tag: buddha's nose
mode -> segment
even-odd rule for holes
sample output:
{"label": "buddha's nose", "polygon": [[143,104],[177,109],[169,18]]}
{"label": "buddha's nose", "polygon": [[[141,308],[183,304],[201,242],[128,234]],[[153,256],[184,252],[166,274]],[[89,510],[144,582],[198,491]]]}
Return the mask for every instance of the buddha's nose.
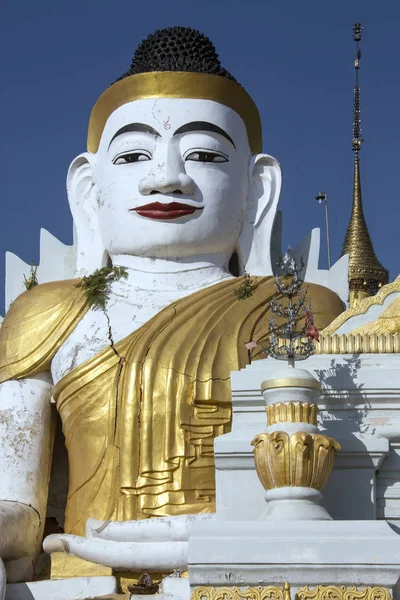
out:
{"label": "buddha's nose", "polygon": [[158,194],[167,194],[178,193],[186,195],[190,195],[194,194],[195,188],[195,184],[192,178],[185,173],[183,161],[178,159],[169,157],[164,161],[160,161],[142,180],[139,184],[139,190],[142,195]]}

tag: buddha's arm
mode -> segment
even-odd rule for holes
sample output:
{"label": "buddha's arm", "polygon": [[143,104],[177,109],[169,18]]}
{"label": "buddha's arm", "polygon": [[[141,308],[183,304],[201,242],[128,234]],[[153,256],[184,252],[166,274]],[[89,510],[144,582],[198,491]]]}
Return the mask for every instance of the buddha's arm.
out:
{"label": "buddha's arm", "polygon": [[34,555],[40,548],[40,542],[46,510],[52,443],[51,410],[50,401],[52,389],[52,383],[47,375],[40,375],[22,380],[11,380],[0,384],[0,472],[1,476],[0,493],[0,557],[4,560]]}
{"label": "buddha's arm", "polygon": [[62,552],[76,556],[85,560],[113,568],[117,570],[140,571],[172,571],[176,569],[186,570],[188,565],[188,541],[160,542],[156,541],[148,542],[120,542],[98,539],[89,539],[73,535],[53,534],[46,538],[43,544],[44,549],[47,553]]}
{"label": "buddha's arm", "polygon": [[162,541],[187,541],[191,524],[196,521],[215,519],[215,513],[198,513],[200,514],[183,515],[168,517],[160,517],[141,520],[129,521],[102,521],[92,518],[88,519],[86,523],[86,534],[87,538],[100,538],[106,540],[122,542],[129,541],[133,542]]}
{"label": "buddha's arm", "polygon": [[47,537],[44,542],[44,548],[46,552],[65,552],[87,560],[117,569],[160,571],[171,571],[175,569],[181,569],[186,570],[188,565],[188,544],[190,527],[194,521],[214,519],[215,514],[198,514],[167,517],[148,518],[144,520],[119,522],[99,521],[95,519],[88,519],[86,527],[87,538],[72,535],[60,534],[54,534]]}

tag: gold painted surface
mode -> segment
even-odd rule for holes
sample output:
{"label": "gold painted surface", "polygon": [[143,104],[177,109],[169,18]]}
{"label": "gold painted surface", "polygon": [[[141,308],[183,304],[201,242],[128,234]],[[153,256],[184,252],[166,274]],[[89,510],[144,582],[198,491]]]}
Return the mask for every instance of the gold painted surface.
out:
{"label": "gold painted surface", "polygon": [[[355,154],[354,170],[353,197],[352,211],[343,246],[341,256],[349,254],[349,281],[351,290],[358,290],[362,292],[364,285],[369,287],[371,281],[383,285],[388,284],[388,272],[377,259],[370,236],[363,211],[360,174],[360,160],[358,150]],[[352,294],[350,299],[354,302],[354,294]]]}
{"label": "gold painted surface", "polygon": [[215,491],[213,449],[213,439],[229,430],[231,413],[229,371],[247,363],[247,352],[244,345],[250,334],[251,324],[268,308],[259,300],[271,297],[274,285],[272,279],[260,281],[257,293],[245,304],[237,301],[234,292],[239,282],[228,281],[192,295],[166,308],[144,326],[116,345],[119,355],[126,360],[120,373],[117,358],[109,348],[68,375],[55,387],[54,396],[63,424],[70,461],[70,488],[65,529],[75,533],[82,532],[89,515],[102,519],[125,520],[214,510]]}
{"label": "gold painted surface", "polygon": [[267,424],[270,425],[280,422],[297,422],[308,423],[313,425],[317,425],[318,408],[316,404],[303,403],[299,402],[283,402],[269,405],[266,407],[267,419]]}
{"label": "gold painted surface", "polygon": [[379,336],[381,335],[388,336],[400,333],[400,298],[396,298],[386,307],[376,320],[370,322],[356,329],[351,333],[354,335],[375,335]]}
{"label": "gold painted surface", "polygon": [[[358,305],[343,312],[324,329],[320,333],[324,336],[330,335],[337,331],[342,325],[352,317],[365,314],[370,307],[375,306],[382,305],[385,300],[391,293],[400,292],[400,276],[398,276],[395,281],[382,287],[376,295],[363,299]],[[318,348],[318,344],[316,344],[316,348]]]}
{"label": "gold painted surface", "polygon": [[[257,334],[257,340],[267,338],[269,302],[275,293],[273,278],[256,278],[255,295],[244,301],[238,301],[234,292],[242,283],[242,278],[223,282],[187,297],[166,308],[143,326],[116,345],[123,362],[108,348],[70,373],[58,383],[54,390],[56,405],[61,416],[70,465],[65,532],[84,535],[86,518],[125,520],[198,512],[213,512],[215,508],[215,477],[213,443],[215,437],[230,430],[231,412],[230,371],[245,367],[251,357],[244,345]],[[73,281],[68,285],[59,282],[57,319],[50,318],[55,306],[52,287],[49,301],[42,285],[28,293],[38,292],[39,303],[33,312],[33,296],[24,294],[16,303],[18,310],[8,311],[1,331],[18,333],[16,346],[11,345],[15,360],[11,371],[7,343],[2,358],[3,378],[29,376],[29,359],[32,369],[46,371],[53,355],[42,347],[50,347],[54,353],[69,329],[87,309]],[[317,328],[325,327],[342,309],[342,304],[334,293],[317,285],[308,285]],[[265,357],[257,347],[251,360]],[[26,319],[25,303],[31,316]],[[36,343],[33,353],[29,348]]]}
{"label": "gold painted surface", "polygon": [[84,295],[75,287],[78,280],[66,280],[43,284],[21,294],[12,304],[4,319],[3,323],[0,329],[0,383],[13,378],[21,378],[49,370],[51,361],[54,355],[88,310]]}
{"label": "gold painted surface", "polygon": [[87,561],[72,555],[59,552],[55,552],[50,555],[51,563],[50,579],[61,579],[77,577],[82,577],[109,576],[113,574],[111,568]]}
{"label": "gold painted surface", "polygon": [[242,588],[235,586],[229,586],[217,587],[207,586],[197,587],[192,591],[191,600],[290,600],[290,587],[287,582],[284,586],[264,586]]}
{"label": "gold painted surface", "polygon": [[297,432],[291,435],[283,431],[277,431],[270,434],[265,433],[259,434],[253,440],[255,464],[258,477],[266,490],[287,486],[298,487],[309,487],[320,490],[324,487],[331,472],[336,454],[340,449],[339,443],[334,439],[319,433]]}
{"label": "gold painted surface", "polygon": [[[364,299],[370,297],[370,293],[368,291],[365,287],[362,288],[364,289],[350,289],[349,292],[349,306],[351,307],[355,307],[361,303]],[[364,281],[363,281],[361,285],[364,286]]]}
{"label": "gold painted surface", "polygon": [[300,588],[297,592],[296,596],[298,600],[391,600],[391,595],[388,589],[381,587],[366,587],[360,589],[354,586],[349,587],[343,586],[336,586],[332,585],[326,586],[321,585],[311,589],[307,587]]}
{"label": "gold painted surface", "polygon": [[285,388],[308,388],[321,390],[320,382],[312,379],[292,378],[286,377],[288,378],[279,378],[271,379],[264,381],[261,385],[261,392],[268,389]]}
{"label": "gold painted surface", "polygon": [[220,103],[230,108],[239,114],[245,124],[251,149],[254,154],[262,152],[262,128],[259,113],[255,104],[244,88],[237,83],[224,77],[200,73],[184,72],[150,72],[131,75],[113,84],[100,96],[91,113],[88,131],[87,147],[90,152],[97,152],[103,130],[109,116],[118,108],[124,104],[137,100],[149,98],[172,98],[205,99]]}

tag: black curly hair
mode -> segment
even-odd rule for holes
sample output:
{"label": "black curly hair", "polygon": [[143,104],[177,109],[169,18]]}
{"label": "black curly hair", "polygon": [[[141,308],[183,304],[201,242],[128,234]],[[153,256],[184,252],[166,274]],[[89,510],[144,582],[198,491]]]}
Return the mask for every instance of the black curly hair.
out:
{"label": "black curly hair", "polygon": [[156,30],[154,34],[150,34],[137,48],[134,54],[130,68],[125,74],[120,77],[117,81],[134,74],[156,71],[179,71],[203,73],[221,76],[236,81],[228,71],[222,67],[214,46],[207,36],[194,29],[186,27],[178,26]]}

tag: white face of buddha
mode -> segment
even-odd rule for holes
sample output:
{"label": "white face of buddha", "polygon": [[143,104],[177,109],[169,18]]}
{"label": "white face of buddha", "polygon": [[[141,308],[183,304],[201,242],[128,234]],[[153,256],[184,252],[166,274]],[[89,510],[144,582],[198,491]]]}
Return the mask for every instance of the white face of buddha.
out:
{"label": "white face of buddha", "polygon": [[226,261],[232,255],[246,215],[249,183],[249,166],[251,155],[245,125],[236,112],[221,104],[207,100],[165,98],[139,100],[123,105],[111,114],[104,129],[95,161],[95,181],[101,239],[109,255],[133,255],[178,260],[194,257],[218,255]]}

